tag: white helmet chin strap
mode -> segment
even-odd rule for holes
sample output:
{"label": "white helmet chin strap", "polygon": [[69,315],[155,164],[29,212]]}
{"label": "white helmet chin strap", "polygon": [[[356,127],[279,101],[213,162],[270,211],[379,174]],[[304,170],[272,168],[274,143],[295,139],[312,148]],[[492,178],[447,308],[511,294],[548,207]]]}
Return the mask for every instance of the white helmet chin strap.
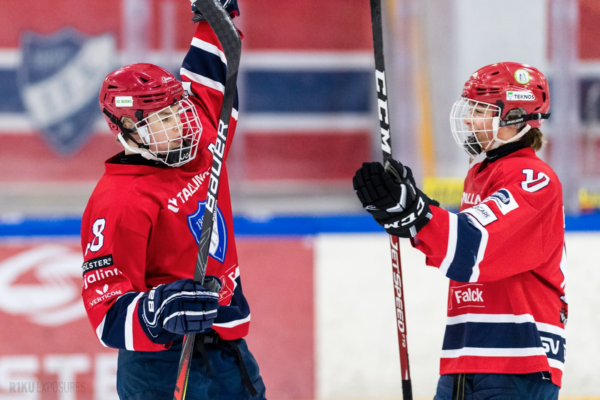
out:
{"label": "white helmet chin strap", "polygon": [[117,137],[121,143],[128,151],[142,155],[145,159],[152,160],[161,161],[160,159],[151,154],[148,150],[130,146],[130,144],[125,139],[122,134],[123,133],[119,133]]}
{"label": "white helmet chin strap", "polygon": [[532,127],[528,124],[527,124],[513,137],[507,140],[503,140],[498,138],[497,136],[500,125],[500,117],[494,117],[493,119],[492,126],[494,139],[490,142],[484,151],[488,152],[487,151],[495,149],[504,144],[511,143],[516,141],[523,137]]}

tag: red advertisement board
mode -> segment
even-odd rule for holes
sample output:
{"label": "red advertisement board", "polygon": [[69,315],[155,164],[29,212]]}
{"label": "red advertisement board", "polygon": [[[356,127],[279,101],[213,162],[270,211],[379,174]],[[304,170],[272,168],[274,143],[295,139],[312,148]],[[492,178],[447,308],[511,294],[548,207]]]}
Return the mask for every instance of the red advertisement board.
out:
{"label": "red advertisement board", "polygon": [[[37,242],[5,242],[0,244],[0,325],[2,329],[0,344],[0,398],[54,400],[117,399],[115,384],[118,351],[102,347],[87,320],[81,300],[81,268],[82,258],[79,246],[75,240],[59,241],[49,239]],[[269,397],[283,399],[304,399],[314,397],[314,333],[313,310],[313,258],[312,241],[301,239],[288,240],[240,239],[238,243],[243,283],[252,311],[251,333],[247,339],[250,347],[259,363]]]}

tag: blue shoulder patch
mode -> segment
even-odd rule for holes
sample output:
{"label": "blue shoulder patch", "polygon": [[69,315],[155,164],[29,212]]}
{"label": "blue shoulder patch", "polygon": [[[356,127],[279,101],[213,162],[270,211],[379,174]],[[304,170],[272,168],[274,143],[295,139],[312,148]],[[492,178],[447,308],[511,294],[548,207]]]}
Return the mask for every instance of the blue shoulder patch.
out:
{"label": "blue shoulder patch", "polygon": [[484,202],[491,201],[495,202],[502,214],[505,215],[519,207],[511,192],[507,189],[502,188],[482,201]]}

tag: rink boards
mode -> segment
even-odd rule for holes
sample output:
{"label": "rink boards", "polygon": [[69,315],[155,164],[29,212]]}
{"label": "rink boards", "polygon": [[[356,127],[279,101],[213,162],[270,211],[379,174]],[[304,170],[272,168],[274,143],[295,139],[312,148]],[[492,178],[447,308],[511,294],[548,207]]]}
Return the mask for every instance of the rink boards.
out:
{"label": "rink boards", "polygon": [[[386,235],[379,233],[330,233],[311,235],[256,236],[239,235],[238,245],[243,285],[252,309],[251,331],[248,342],[260,365],[271,399],[400,398],[401,394],[389,249]],[[116,352],[101,346],[89,326],[81,301],[81,255],[76,237],[3,239],[0,244],[0,325],[3,331],[0,346],[0,398],[79,399],[114,399]],[[597,290],[600,280],[597,257],[600,232],[570,232],[566,235],[569,254],[567,289],[569,303],[568,348],[563,395],[573,397],[600,396],[597,381],[600,353],[596,330],[600,324]],[[424,266],[424,257],[403,241],[402,250],[407,315],[409,351],[415,398],[431,398],[434,392],[445,320],[447,281],[436,269]]]}

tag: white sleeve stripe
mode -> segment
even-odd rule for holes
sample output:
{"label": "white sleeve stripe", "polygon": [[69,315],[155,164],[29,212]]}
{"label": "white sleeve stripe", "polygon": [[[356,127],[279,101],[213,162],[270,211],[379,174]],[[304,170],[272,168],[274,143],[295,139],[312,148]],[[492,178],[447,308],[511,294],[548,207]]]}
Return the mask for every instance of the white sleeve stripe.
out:
{"label": "white sleeve stripe", "polygon": [[483,260],[487,246],[489,235],[487,231],[483,225],[475,218],[469,214],[467,214],[467,217],[472,224],[474,226],[480,231],[482,236],[480,242],[476,261],[473,267],[472,273],[469,282],[477,282],[480,274],[480,270],[479,265]]}
{"label": "white sleeve stripe", "polygon": [[231,115],[233,119],[237,121],[238,119],[238,109],[237,111],[234,107],[232,110],[232,114]]}
{"label": "white sleeve stripe", "polygon": [[224,94],[225,86],[218,82],[198,74],[192,72],[184,68],[181,68],[180,71],[181,76],[184,76],[197,83],[208,87],[216,90]]}
{"label": "white sleeve stripe", "polygon": [[458,218],[456,214],[449,212],[449,222],[448,243],[447,252],[445,257],[440,267],[440,271],[442,272],[444,276],[448,276],[447,275],[448,270],[454,259],[456,249],[457,239],[457,224]]}
{"label": "white sleeve stripe", "polygon": [[247,317],[239,320],[232,321],[225,323],[214,323],[213,326],[225,328],[232,328],[241,325],[250,321],[251,319],[251,315],[250,313]]}
{"label": "white sleeve stripe", "polygon": [[102,339],[102,336],[104,328],[106,317],[106,315],[105,315],[102,320],[98,327],[96,329],[96,333],[98,338],[100,342],[104,347],[108,347],[104,342]]}
{"label": "white sleeve stripe", "polygon": [[125,325],[125,345],[126,349],[131,351],[135,350],[134,348],[133,331],[133,324],[134,312],[139,299],[145,293],[141,292],[143,293],[139,293],[127,307],[127,311]]}
{"label": "white sleeve stripe", "polygon": [[223,52],[216,46],[212,44],[202,40],[194,37],[192,40],[191,45],[202,50],[215,55],[219,57],[224,64],[227,65],[227,61],[225,56]]}
{"label": "white sleeve stripe", "polygon": [[531,314],[513,315],[515,314],[474,314],[471,313],[447,318],[447,325],[453,325],[470,322],[481,323],[535,323],[535,320]]}
{"label": "white sleeve stripe", "polygon": [[457,358],[463,356],[497,357],[518,357],[541,356],[546,356],[546,353],[543,347],[521,348],[479,348],[465,347],[457,350],[442,350],[441,358]]}
{"label": "white sleeve stripe", "polygon": [[562,328],[557,326],[544,323],[536,322],[536,324],[538,331],[543,332],[550,333],[559,336],[563,338],[566,338],[566,333],[565,329]]}

